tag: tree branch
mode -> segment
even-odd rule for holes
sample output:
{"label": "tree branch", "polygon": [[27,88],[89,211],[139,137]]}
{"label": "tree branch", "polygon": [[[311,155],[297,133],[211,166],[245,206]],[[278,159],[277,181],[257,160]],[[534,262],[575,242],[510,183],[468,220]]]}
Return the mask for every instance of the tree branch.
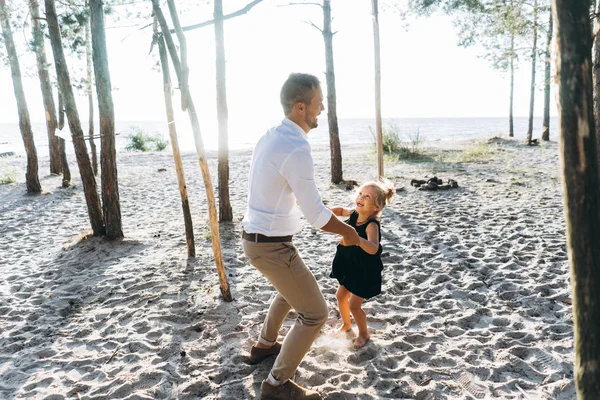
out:
{"label": "tree branch", "polygon": [[[225,20],[239,16],[245,14],[258,4],[264,0],[255,0],[239,10],[229,14],[223,16],[223,20]],[[183,32],[196,29],[200,28],[214,24],[215,20],[213,19],[204,22],[188,26],[182,27]],[[175,28],[169,31],[175,34]]]}
{"label": "tree branch", "polygon": [[299,3],[295,3],[291,2],[286,5],[280,5],[279,7],[293,6],[296,5],[313,5],[321,7],[323,6],[319,3],[307,2]]}
{"label": "tree branch", "polygon": [[308,21],[302,21],[305,23],[313,27],[318,30],[322,33],[323,33],[323,30],[313,23],[314,22]]}

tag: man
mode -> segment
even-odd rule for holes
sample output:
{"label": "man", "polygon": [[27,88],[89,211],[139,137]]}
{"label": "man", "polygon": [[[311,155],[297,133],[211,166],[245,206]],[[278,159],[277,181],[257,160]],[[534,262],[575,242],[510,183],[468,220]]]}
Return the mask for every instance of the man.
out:
{"label": "man", "polygon": [[[307,140],[307,133],[318,126],[317,118],[323,109],[323,96],[319,80],[313,75],[294,73],[289,76],[281,90],[280,98],[286,118],[278,125],[267,132],[258,142],[253,153],[249,181],[248,209],[242,222],[244,252],[251,264],[265,276],[278,292],[270,307],[257,343],[251,349],[250,362],[257,363],[271,355],[278,354],[270,374],[261,384],[261,396],[262,400],[275,399],[322,399],[317,392],[300,387],[290,379],[320,331],[328,316],[327,305],[314,276],[304,263],[292,242],[292,236],[301,230],[301,213],[315,227],[325,231],[342,235],[346,246],[359,244],[359,237],[352,227],[342,222],[323,204],[314,179],[314,169],[310,146]],[[278,331],[291,308],[296,310],[298,317],[282,344],[277,343]]]}

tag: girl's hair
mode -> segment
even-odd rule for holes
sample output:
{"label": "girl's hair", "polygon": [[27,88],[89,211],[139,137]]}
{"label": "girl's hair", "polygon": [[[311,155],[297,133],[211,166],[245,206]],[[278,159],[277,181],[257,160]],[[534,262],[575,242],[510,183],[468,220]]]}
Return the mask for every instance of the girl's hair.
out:
{"label": "girl's hair", "polygon": [[359,191],[366,187],[371,187],[375,189],[376,195],[374,201],[376,205],[379,209],[377,216],[379,217],[384,208],[390,203],[392,199],[395,194],[395,189],[393,183],[386,179],[381,180],[383,181],[371,181],[367,182],[360,186]]}

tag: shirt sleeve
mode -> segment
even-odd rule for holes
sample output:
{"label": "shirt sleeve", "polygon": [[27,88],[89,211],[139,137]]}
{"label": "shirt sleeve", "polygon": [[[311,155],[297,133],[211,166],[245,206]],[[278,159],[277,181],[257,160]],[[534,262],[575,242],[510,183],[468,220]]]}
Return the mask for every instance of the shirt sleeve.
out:
{"label": "shirt sleeve", "polygon": [[309,150],[303,148],[299,148],[289,155],[283,164],[281,172],[286,179],[297,200],[298,205],[309,223],[316,228],[320,229],[329,221],[333,214],[323,203],[314,178],[314,169],[313,160]]}

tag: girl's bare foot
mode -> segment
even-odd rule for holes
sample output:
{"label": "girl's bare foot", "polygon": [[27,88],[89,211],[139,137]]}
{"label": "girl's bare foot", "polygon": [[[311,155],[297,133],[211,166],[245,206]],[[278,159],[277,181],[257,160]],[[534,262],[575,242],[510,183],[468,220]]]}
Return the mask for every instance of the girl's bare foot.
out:
{"label": "girl's bare foot", "polygon": [[364,336],[360,335],[355,338],[353,342],[353,345],[355,349],[359,349],[365,346],[366,344],[370,339],[370,335],[367,334],[367,336]]}
{"label": "girl's bare foot", "polygon": [[351,325],[343,325],[338,329],[337,334],[340,335],[345,335],[355,337],[354,332],[352,329]]}

